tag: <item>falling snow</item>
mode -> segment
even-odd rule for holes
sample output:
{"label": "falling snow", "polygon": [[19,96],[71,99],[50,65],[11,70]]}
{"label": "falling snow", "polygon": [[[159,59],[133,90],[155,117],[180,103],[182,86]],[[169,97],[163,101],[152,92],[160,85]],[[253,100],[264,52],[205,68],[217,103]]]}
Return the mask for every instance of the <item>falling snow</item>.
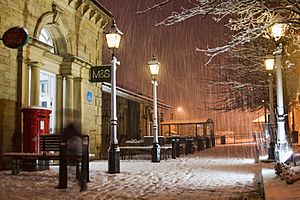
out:
{"label": "falling snow", "polygon": [[[172,115],[175,120],[195,120],[211,118],[216,122],[216,130],[223,131],[233,131],[236,135],[251,134],[255,131],[252,128],[252,121],[264,113],[235,112],[221,113],[208,110],[212,103],[222,95],[222,91],[217,90],[208,84],[209,80],[216,75],[211,66],[204,66],[209,58],[203,53],[196,51],[196,47],[205,49],[208,46],[217,46],[224,44],[227,30],[222,23],[217,23],[210,17],[206,17],[204,21],[196,17],[168,27],[160,26],[155,26],[155,23],[160,21],[169,15],[173,10],[180,9],[181,2],[174,1],[166,7],[161,8],[155,12],[151,12],[139,15],[135,14],[136,11],[141,10],[158,2],[154,0],[145,1],[137,0],[98,0],[101,4],[112,12],[119,27],[124,33],[117,56],[121,63],[117,70],[117,85],[126,89],[151,96],[151,92],[152,86],[150,80],[151,78],[147,63],[154,53],[161,64],[160,73],[158,77],[158,98],[173,108],[167,113],[163,113],[166,120]],[[109,63],[110,56],[109,51],[104,45],[104,63]],[[221,56],[214,60],[217,67],[227,59]],[[181,111],[177,110],[181,107]]]}

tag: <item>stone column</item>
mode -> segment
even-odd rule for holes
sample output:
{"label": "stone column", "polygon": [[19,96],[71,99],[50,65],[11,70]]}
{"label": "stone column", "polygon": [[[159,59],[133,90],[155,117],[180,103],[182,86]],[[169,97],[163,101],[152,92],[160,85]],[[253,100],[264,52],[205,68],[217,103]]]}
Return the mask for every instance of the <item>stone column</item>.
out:
{"label": "stone column", "polygon": [[58,74],[57,76],[56,74],[56,130],[53,132],[57,133],[61,133],[63,129],[63,91],[64,93],[63,86],[63,81],[64,77],[62,75]]}
{"label": "stone column", "polygon": [[31,62],[30,64],[31,68],[31,83],[30,88],[31,86],[30,93],[30,105],[33,106],[39,106],[40,100],[40,68],[42,65],[42,63],[35,62]]}
{"label": "stone column", "polygon": [[30,65],[26,64],[27,65],[23,65],[23,71],[22,73],[23,77],[22,79],[24,80],[22,84],[23,95],[22,96],[22,101],[24,104],[25,105],[30,105],[30,92],[29,94],[30,90],[31,72]]}
{"label": "stone column", "polygon": [[72,76],[68,76],[66,77],[65,78],[65,83],[64,100],[64,110],[63,123],[64,127],[65,127],[72,122],[73,122],[73,117],[74,105],[73,101],[74,97],[74,85],[73,78]]}
{"label": "stone column", "polygon": [[73,117],[74,122],[78,125],[79,130],[82,131],[82,111],[82,105],[83,99],[82,101],[83,96],[86,96],[86,94],[82,94],[82,79],[81,77],[77,77],[75,78],[74,79],[74,97],[73,95],[74,99],[74,105],[73,109],[74,109],[73,115],[74,119]]}

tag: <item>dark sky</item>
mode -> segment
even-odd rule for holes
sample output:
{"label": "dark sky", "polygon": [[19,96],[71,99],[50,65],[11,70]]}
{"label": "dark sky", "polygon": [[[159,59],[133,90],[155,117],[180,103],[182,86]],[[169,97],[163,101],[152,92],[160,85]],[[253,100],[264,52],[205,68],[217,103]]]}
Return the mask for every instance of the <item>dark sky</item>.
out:
{"label": "dark sky", "polygon": [[[208,102],[212,101],[216,97],[210,87],[207,83],[207,79],[214,74],[209,65],[205,66],[208,58],[204,53],[196,52],[196,48],[216,47],[225,44],[225,37],[226,30],[222,23],[215,23],[209,16],[203,19],[199,16],[194,17],[183,22],[170,26],[155,26],[155,23],[162,20],[173,11],[178,10],[184,1],[175,1],[160,9],[143,14],[136,15],[135,12],[146,8],[161,0],[98,0],[102,5],[112,12],[119,28],[124,34],[117,56],[121,63],[117,70],[117,85],[129,90],[146,94],[152,95],[152,89],[150,73],[147,64],[154,53],[161,64],[161,68],[158,80],[158,98],[162,100],[167,104],[172,106],[171,113],[174,114],[175,119],[203,119],[209,117],[216,121],[218,130],[226,130],[245,131],[243,127],[249,128],[249,123],[253,118],[248,114],[232,112],[230,113],[217,113],[200,109],[208,106]],[[214,64],[224,62],[224,58],[221,57],[214,60]],[[179,107],[183,108],[181,112],[176,109]],[[191,6],[186,2],[185,7]],[[109,51],[104,49],[104,53]]]}

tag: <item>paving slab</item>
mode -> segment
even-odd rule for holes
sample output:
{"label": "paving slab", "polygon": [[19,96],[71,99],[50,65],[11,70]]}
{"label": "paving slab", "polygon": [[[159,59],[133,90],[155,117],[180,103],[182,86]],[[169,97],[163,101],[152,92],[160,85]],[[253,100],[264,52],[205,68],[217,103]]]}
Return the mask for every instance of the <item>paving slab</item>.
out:
{"label": "paving slab", "polygon": [[267,167],[262,168],[262,180],[265,200],[300,200],[300,180],[299,180],[292,184],[286,184],[285,180],[281,180],[281,178],[275,174],[275,171],[272,164],[271,164]]}

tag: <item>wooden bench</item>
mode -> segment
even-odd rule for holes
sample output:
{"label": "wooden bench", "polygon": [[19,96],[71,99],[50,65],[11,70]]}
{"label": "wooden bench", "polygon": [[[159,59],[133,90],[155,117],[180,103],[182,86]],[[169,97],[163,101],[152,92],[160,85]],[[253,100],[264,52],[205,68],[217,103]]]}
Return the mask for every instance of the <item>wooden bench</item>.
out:
{"label": "wooden bench", "polygon": [[[12,174],[19,174],[21,166],[23,166],[28,160],[35,161],[37,160],[40,161],[59,160],[59,188],[67,188],[67,165],[71,163],[76,165],[76,178],[79,178],[79,166],[81,166],[82,172],[86,181],[87,183],[89,180],[89,155],[88,151],[89,141],[89,135],[82,135],[81,137],[82,147],[82,151],[80,155],[72,155],[68,154],[68,142],[70,138],[65,141],[62,140],[62,136],[59,134],[51,134],[47,135],[40,135],[40,152],[36,153],[16,152],[11,152],[3,153],[4,157],[12,157]],[[39,162],[34,162],[35,164],[39,165]],[[43,161],[41,165],[46,165]]]}
{"label": "wooden bench", "polygon": [[[42,160],[42,161],[49,160],[59,160],[60,158],[60,153],[59,155],[60,150],[61,136],[57,134],[52,134],[50,135],[40,135],[40,144],[39,142],[40,147],[40,151],[36,153],[20,152],[12,152],[4,153],[3,156],[6,157],[11,157],[12,159],[12,174],[19,174],[20,170],[20,168],[24,168],[24,165],[29,164],[33,164],[34,163],[29,161]],[[46,163],[40,163],[41,164],[40,165],[44,165]],[[39,163],[37,162],[39,166]]]}
{"label": "wooden bench", "polygon": [[[134,154],[135,153],[139,154],[144,153],[149,153],[149,155],[151,155],[152,149],[154,147],[150,146],[120,146],[121,156],[124,159],[126,159],[126,155],[129,159],[130,157],[131,159]],[[163,145],[165,146],[160,146],[161,154],[161,158],[163,159],[167,159],[172,152],[172,146],[170,145]]]}

